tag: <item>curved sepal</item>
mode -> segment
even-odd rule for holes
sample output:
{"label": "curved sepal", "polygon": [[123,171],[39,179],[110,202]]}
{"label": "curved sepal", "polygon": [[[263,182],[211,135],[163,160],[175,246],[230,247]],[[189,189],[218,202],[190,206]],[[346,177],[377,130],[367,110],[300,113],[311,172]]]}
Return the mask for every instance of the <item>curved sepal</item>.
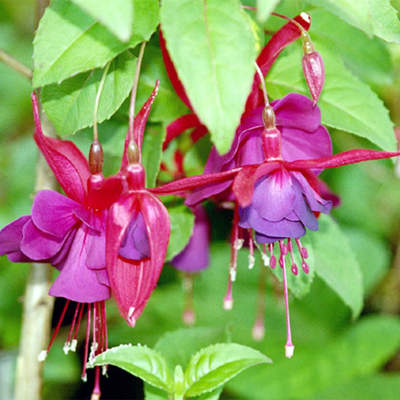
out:
{"label": "curved sepal", "polygon": [[[288,22],[272,36],[259,55],[256,61],[265,77],[281,52],[290,44],[299,38],[301,34],[300,30],[293,22]],[[246,112],[250,111],[258,106],[262,104],[262,93],[259,88],[260,80],[257,74],[255,74],[251,92],[246,103]],[[304,12],[294,18],[294,20],[300,24],[305,30],[309,29],[311,22],[310,16]]]}
{"label": "curved sepal", "polygon": [[167,50],[165,40],[162,33],[161,28],[160,30],[159,36],[160,40],[160,45],[164,62],[168,76],[173,87],[178,95],[182,101],[189,109],[193,110],[193,109],[185,91],[184,87],[177,74],[177,72]]}
{"label": "curved sepal", "polygon": [[[109,214],[106,250],[107,269],[113,295],[117,303],[120,313],[132,328],[141,314],[153,290],[156,286],[163,266],[169,240],[170,230],[170,224],[167,210],[159,200],[149,192],[143,191],[138,191],[127,194],[111,207]],[[150,257],[139,261],[129,261],[119,256],[120,247],[126,231],[131,221],[140,211],[144,219],[150,247]]]}
{"label": "curved sepal", "polygon": [[[133,127],[133,137],[138,146],[140,159],[138,160],[141,161],[141,150],[144,132],[147,120],[152,106],[159,89],[159,80],[157,80],[154,88],[152,92],[149,97],[140,110],[136,116],[134,120]],[[121,165],[121,169],[125,168],[128,164],[127,153],[127,148],[131,137],[129,129],[125,141],[124,150]]]}
{"label": "curved sepal", "polygon": [[45,136],[42,130],[39,110],[37,98],[33,91],[32,96],[33,111],[35,126],[34,138],[36,143],[51,169],[60,185],[68,196],[72,199],[82,204],[85,200],[87,193],[87,181],[90,175],[89,167],[87,159],[77,147],[70,141],[66,141],[48,137]]}

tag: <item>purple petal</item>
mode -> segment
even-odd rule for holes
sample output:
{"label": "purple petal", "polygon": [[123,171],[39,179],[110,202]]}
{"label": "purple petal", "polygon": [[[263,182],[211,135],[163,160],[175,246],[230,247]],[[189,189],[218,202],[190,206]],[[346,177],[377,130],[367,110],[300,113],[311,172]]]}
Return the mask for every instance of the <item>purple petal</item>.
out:
{"label": "purple petal", "polygon": [[24,225],[23,230],[23,236],[20,247],[21,251],[27,256],[33,260],[40,261],[44,261],[54,256],[60,250],[63,245],[65,237],[61,238],[56,237],[40,230],[36,227],[32,220],[30,220]]}
{"label": "purple petal", "polygon": [[64,242],[59,252],[49,260],[45,260],[48,262],[59,270],[61,270],[63,267],[68,256],[69,252],[70,249],[73,242],[78,228],[75,227],[68,232],[64,240]]}
{"label": "purple petal", "polygon": [[82,224],[80,228],[76,231],[72,245],[59,275],[50,289],[49,294],[56,297],[63,297],[73,301],[84,303],[91,303],[108,299],[110,296],[110,291],[108,287],[98,281],[97,275],[97,271],[92,270],[87,267],[88,250],[87,241],[90,230],[86,225]]}
{"label": "purple petal", "polygon": [[77,220],[74,215],[74,211],[82,207],[80,204],[57,192],[49,190],[41,190],[35,197],[32,210],[32,219],[36,227],[41,231],[49,234],[58,238],[63,238],[68,231],[76,224]]}
{"label": "purple petal", "polygon": [[99,233],[92,230],[89,230],[90,233],[88,233],[87,238],[88,255],[87,258],[87,266],[89,269],[93,269],[97,270],[106,268],[105,253],[105,244],[106,246],[105,237],[105,230]]}
{"label": "purple petal", "polygon": [[127,229],[127,231],[122,241],[122,242],[119,254],[123,257],[130,260],[141,260],[150,256],[150,250],[148,238],[145,223],[142,214],[138,213],[137,215],[133,217]]}
{"label": "purple petal", "polygon": [[[31,216],[23,216],[5,226],[0,232],[0,255],[15,253],[12,257],[14,258],[18,258],[18,254],[20,254],[20,244],[23,236],[22,231],[24,226],[27,222],[31,220]],[[17,261],[11,260],[15,262]]]}
{"label": "purple petal", "polygon": [[270,221],[279,221],[281,220],[292,211],[296,197],[295,187],[292,185],[292,181],[289,173],[283,169],[279,169],[268,176],[259,183],[256,186],[253,197],[252,205],[257,211],[260,216]]}
{"label": "purple petal", "polygon": [[176,256],[171,260],[171,264],[176,268],[185,272],[194,273],[206,268],[209,264],[209,253],[210,229],[207,215],[202,207],[203,206],[198,206],[194,209],[195,219],[193,233],[186,247]]}

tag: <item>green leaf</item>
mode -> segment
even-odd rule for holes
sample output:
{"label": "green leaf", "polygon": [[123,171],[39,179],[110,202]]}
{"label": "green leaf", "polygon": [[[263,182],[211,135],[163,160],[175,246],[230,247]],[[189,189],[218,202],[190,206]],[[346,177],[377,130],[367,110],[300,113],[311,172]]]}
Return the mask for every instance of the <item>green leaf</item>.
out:
{"label": "green leaf", "polygon": [[353,317],[357,317],[361,311],[363,303],[363,286],[362,277],[359,264],[354,254],[347,238],[333,219],[329,216],[321,215],[318,220],[319,226],[319,230],[315,232],[308,232],[313,244],[315,259],[315,271],[340,297],[352,310]]}
{"label": "green leaf", "polygon": [[130,38],[132,32],[133,14],[133,0],[114,0],[111,2],[108,0],[71,0],[79,6],[86,12],[106,27],[122,41],[127,42]]}
{"label": "green leaf", "polygon": [[137,108],[139,109],[145,102],[154,88],[156,80],[160,81],[159,91],[152,108],[149,118],[150,121],[168,123],[174,120],[184,114],[190,112],[179,98],[172,86],[167,75],[162,57],[160,48],[153,45],[147,45],[143,59],[139,84],[138,89]]}
{"label": "green leaf", "polygon": [[[57,131],[62,136],[72,134],[78,130],[93,125],[93,113],[95,101],[103,70],[98,69],[88,73],[83,73],[64,81],[60,85],[54,84],[44,87],[41,96],[43,107],[50,120],[53,124]],[[136,58],[128,50],[112,61],[104,83],[103,91],[101,95],[98,111],[98,123],[110,118],[119,108],[123,102],[128,96],[132,87],[136,68]]]}
{"label": "green leaf", "polygon": [[206,393],[200,396],[195,398],[194,400],[218,400],[223,390],[223,388],[221,387],[213,391],[208,393]]}
{"label": "green leaf", "polygon": [[324,7],[344,20],[348,23],[364,31],[370,36],[375,35],[389,42],[400,43],[400,22],[398,18],[396,10],[392,6],[389,0],[366,0],[362,1],[344,0],[309,0],[310,3]]}
{"label": "green leaf", "polygon": [[173,384],[171,373],[164,358],[157,352],[145,346],[120,345],[120,346],[112,348],[98,355],[93,361],[92,366],[105,365],[110,364],[118,367],[140,378],[151,385],[169,392]]}
{"label": "green leaf", "polygon": [[[302,260],[298,250],[294,241],[292,242],[293,246],[293,252],[294,260],[298,268],[298,275],[294,275],[291,271],[292,262],[289,253],[285,258],[286,266],[287,282],[289,290],[293,293],[295,297],[300,298],[307,294],[309,291],[314,278],[315,270],[314,263],[315,265],[315,259],[312,244],[307,234],[301,241],[302,245],[306,247],[308,253],[308,257],[306,261],[309,267],[309,271],[307,275],[302,269]],[[277,262],[277,267],[271,270],[274,275],[282,282],[283,278],[283,273],[282,268],[279,267],[279,245],[274,245],[274,252]],[[267,262],[268,267],[269,269],[269,264]]]}
{"label": "green leaf", "polygon": [[162,145],[164,141],[166,133],[166,128],[160,126],[159,129],[148,129],[145,134],[143,140],[142,153],[143,161],[143,165],[146,171],[146,187],[154,187],[156,183],[156,179],[160,168],[161,159],[162,155]]}
{"label": "green leaf", "polygon": [[184,368],[186,367],[190,360],[191,356],[202,348],[212,343],[223,341],[225,338],[224,332],[219,328],[196,327],[194,328],[185,328],[170,332],[165,333],[156,344],[155,349],[161,353],[167,360],[167,361],[172,368],[179,364]]}
{"label": "green leaf", "polygon": [[228,152],[232,141],[250,89],[254,73],[255,41],[249,21],[237,0],[183,0],[163,0],[161,11],[161,21],[169,52],[194,109],[201,120],[208,128],[211,133],[211,137],[220,153]]}
{"label": "green leaf", "polygon": [[322,9],[317,9],[310,12],[312,21],[310,33],[313,38],[336,50],[341,56],[346,66],[353,73],[366,82],[377,85],[386,85],[391,83],[393,79],[392,72],[393,67],[389,51],[383,42],[377,38],[370,38],[363,32],[349,25],[330,13]]}
{"label": "green leaf", "polygon": [[34,65],[33,86],[38,87],[53,83],[59,83],[65,79],[78,73],[101,67],[127,49],[135,46],[139,43],[150,38],[158,23],[158,0],[135,0],[133,28],[131,40],[125,43],[116,38],[110,31],[90,16],[86,14],[75,4],[67,0],[54,0],[47,9],[40,23],[34,39]]}
{"label": "green leaf", "polygon": [[382,374],[363,377],[351,380],[350,382],[342,385],[334,385],[327,390],[319,393],[311,400],[334,400],[338,399],[345,400],[357,400],[361,399],[366,400],[393,400],[394,393],[400,393],[400,378],[399,374],[392,373],[390,374]]}
{"label": "green leaf", "polygon": [[145,382],[144,387],[145,400],[168,400],[169,398],[168,394],[164,391],[146,383]]}
{"label": "green leaf", "polygon": [[193,231],[194,221],[194,216],[190,209],[183,205],[176,205],[168,208],[170,219],[171,226],[170,239],[166,257],[166,260],[170,260],[176,255],[184,249],[188,242],[191,236]]}
{"label": "green leaf", "polygon": [[257,18],[260,22],[264,22],[268,17],[269,15],[274,9],[279,2],[281,0],[257,0]]}
{"label": "green leaf", "polygon": [[196,396],[213,390],[222,385],[245,369],[263,363],[273,363],[270,359],[260,352],[249,347],[234,343],[220,344],[212,345],[202,349],[192,357],[185,372],[185,379],[186,387],[185,396]]}
{"label": "green leaf", "polygon": [[[396,144],[393,132],[393,124],[390,119],[388,111],[380,100],[370,87],[351,74],[344,66],[340,58],[329,49],[315,40],[316,47],[322,55],[324,61],[326,74],[325,86],[318,104],[321,109],[322,123],[331,127],[363,137],[385,150],[394,151]],[[305,95],[309,94],[300,65],[301,61],[301,53],[299,49],[286,57],[279,58],[267,78],[267,86],[268,92],[274,99],[282,97],[290,92],[296,91]]]}
{"label": "green leaf", "polygon": [[[238,397],[251,400],[280,400],[284,399],[299,400],[310,399],[313,395],[331,387],[336,387],[353,379],[371,374],[378,370],[396,353],[400,345],[400,323],[398,318],[386,316],[372,316],[364,318],[341,335],[336,335],[329,341],[318,346],[312,345],[304,349],[298,347],[296,350],[297,354],[290,360],[285,360],[277,364],[272,368],[261,366],[250,373],[245,373],[237,378],[228,385],[228,390]],[[356,399],[364,398],[361,396]]]}

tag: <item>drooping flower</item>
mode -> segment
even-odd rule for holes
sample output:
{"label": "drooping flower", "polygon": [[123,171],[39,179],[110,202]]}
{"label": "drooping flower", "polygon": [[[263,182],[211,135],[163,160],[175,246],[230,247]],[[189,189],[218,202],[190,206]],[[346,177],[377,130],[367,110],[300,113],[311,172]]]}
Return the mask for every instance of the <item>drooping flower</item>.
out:
{"label": "drooping flower", "polygon": [[34,138],[39,148],[67,196],[50,190],[41,190],[35,197],[31,215],[22,217],[11,223],[0,231],[0,254],[7,254],[10,260],[16,262],[32,261],[50,263],[61,272],[49,290],[51,296],[66,298],[66,303],[48,348],[39,355],[40,360],[45,358],[57,334],[71,301],[76,303],[73,321],[64,347],[65,353],[76,348],[78,331],[85,309],[87,313],[85,356],[82,377],[86,378],[86,364],[89,352],[91,325],[93,320],[91,353],[90,358],[107,348],[107,338],[105,308],[105,302],[110,296],[110,286],[106,270],[105,247],[105,232],[108,208],[118,197],[122,190],[121,181],[117,176],[105,179],[101,173],[102,161],[102,152],[98,142],[92,145],[90,155],[90,164],[73,142],[46,137],[42,132],[36,95],[33,92],[32,97],[35,126]]}
{"label": "drooping flower", "polygon": [[135,87],[132,93],[132,97],[129,130],[126,137],[121,169],[118,175],[123,183],[124,191],[109,209],[106,239],[106,252],[107,268],[111,289],[121,314],[130,326],[135,326],[137,319],[141,314],[152,292],[156,286],[163,266],[169,240],[170,230],[170,224],[167,210],[157,197],[145,188],[145,171],[142,164],[141,155],[141,148],[145,126],[153,102],[157,93],[159,84],[158,80],[152,93],[135,118],[133,118]]}

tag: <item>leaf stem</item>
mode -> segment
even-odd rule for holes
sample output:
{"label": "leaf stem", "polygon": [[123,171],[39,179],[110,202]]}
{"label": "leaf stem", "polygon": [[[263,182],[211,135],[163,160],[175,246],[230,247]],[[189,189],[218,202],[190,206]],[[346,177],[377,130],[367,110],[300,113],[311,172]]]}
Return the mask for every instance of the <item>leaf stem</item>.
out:
{"label": "leaf stem", "polygon": [[264,100],[265,104],[265,106],[268,106],[269,104],[268,96],[265,83],[265,79],[261,70],[256,61],[255,63],[255,67],[260,80],[261,86],[263,93]]}
{"label": "leaf stem", "polygon": [[33,79],[32,78],[32,71],[27,67],[11,56],[1,49],[0,50],[0,61],[16,71],[17,72],[25,77],[29,80]]}
{"label": "leaf stem", "polygon": [[110,66],[110,62],[109,62],[104,69],[100,82],[97,93],[95,101],[94,111],[93,118],[93,138],[94,142],[98,142],[98,133],[97,120],[97,116],[100,100],[104,85],[106,76],[108,72]]}
{"label": "leaf stem", "polygon": [[143,42],[141,46],[137,62],[133,86],[131,94],[131,98],[129,114],[129,137],[131,141],[135,141],[134,134],[135,104],[139,78],[141,65],[146,44],[146,42]]}

